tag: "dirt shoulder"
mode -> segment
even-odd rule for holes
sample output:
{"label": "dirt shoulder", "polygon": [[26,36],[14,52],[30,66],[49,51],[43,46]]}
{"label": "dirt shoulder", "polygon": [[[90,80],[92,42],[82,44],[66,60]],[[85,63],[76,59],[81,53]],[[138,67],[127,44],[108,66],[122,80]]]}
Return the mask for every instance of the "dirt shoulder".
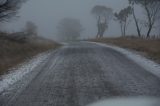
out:
{"label": "dirt shoulder", "polygon": [[120,47],[129,49],[138,51],[139,52],[143,53],[143,55],[147,56],[149,58],[154,60],[159,63],[160,63],[160,39],[144,39],[138,38],[124,37],[120,37],[118,38],[108,38],[96,39],[92,39],[89,41],[99,42],[109,44],[115,45]]}
{"label": "dirt shoulder", "polygon": [[38,37],[34,38],[25,38],[25,40],[19,39],[15,39],[15,36],[14,39],[9,36],[2,34],[0,34],[0,46],[1,44],[0,51],[0,75],[1,75],[8,72],[8,68],[9,69],[25,61],[25,60],[29,59],[38,54],[49,50],[52,49],[54,49],[60,46],[59,44],[53,41],[48,40],[43,38]]}

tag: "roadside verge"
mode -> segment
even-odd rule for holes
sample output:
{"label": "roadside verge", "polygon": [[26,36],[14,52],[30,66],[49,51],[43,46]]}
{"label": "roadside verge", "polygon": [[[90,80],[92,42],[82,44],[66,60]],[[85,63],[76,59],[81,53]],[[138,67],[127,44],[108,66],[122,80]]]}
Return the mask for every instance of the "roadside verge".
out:
{"label": "roadside verge", "polygon": [[148,59],[142,55],[139,54],[139,53],[128,50],[123,48],[112,45],[104,44],[104,43],[90,42],[101,46],[103,46],[109,48],[110,48],[121,53],[127,57],[128,58],[132,60],[137,64],[144,68],[145,69],[149,72],[155,75],[160,78],[160,64],[157,63],[149,59]]}

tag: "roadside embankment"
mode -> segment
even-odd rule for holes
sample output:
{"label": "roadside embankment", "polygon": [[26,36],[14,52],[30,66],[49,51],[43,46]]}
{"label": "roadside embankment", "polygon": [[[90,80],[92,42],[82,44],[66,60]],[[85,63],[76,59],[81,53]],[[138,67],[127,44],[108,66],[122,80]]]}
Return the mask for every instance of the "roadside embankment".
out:
{"label": "roadside embankment", "polygon": [[1,75],[8,72],[8,68],[9,69],[23,62],[28,59],[30,59],[34,56],[40,53],[47,51],[51,49],[54,49],[60,46],[59,44],[53,41],[49,40],[39,37],[20,36],[19,34],[19,36],[13,35],[15,36],[8,35],[4,33],[1,33],[0,36],[0,69],[0,75]]}
{"label": "roadside embankment", "polygon": [[120,47],[129,49],[138,51],[139,52],[140,52],[147,57],[154,60],[159,63],[160,63],[160,39],[147,39],[132,37],[121,37],[117,38],[106,38],[96,39],[92,39],[89,41],[98,42],[109,44],[115,45]]}

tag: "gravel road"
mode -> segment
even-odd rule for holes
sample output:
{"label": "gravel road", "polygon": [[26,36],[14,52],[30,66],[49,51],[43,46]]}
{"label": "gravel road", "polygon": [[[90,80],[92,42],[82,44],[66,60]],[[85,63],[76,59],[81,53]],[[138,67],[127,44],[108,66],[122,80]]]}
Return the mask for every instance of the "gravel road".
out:
{"label": "gravel road", "polygon": [[96,101],[118,96],[122,97],[141,96],[149,96],[160,97],[160,79],[156,76],[145,70],[145,69],[126,57],[126,56],[110,48],[104,47],[96,44],[83,42],[76,43],[70,43],[64,46],[55,52],[50,57],[44,65],[40,66],[33,72],[29,74],[22,80],[26,81],[21,81],[14,85],[15,87],[9,90],[9,92],[5,94],[4,93],[0,95],[0,105],[9,106],[85,106]]}

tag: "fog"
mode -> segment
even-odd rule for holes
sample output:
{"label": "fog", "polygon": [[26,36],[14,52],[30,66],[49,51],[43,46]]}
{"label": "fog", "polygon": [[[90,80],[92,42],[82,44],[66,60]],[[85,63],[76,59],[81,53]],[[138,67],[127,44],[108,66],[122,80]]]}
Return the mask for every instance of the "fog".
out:
{"label": "fog", "polygon": [[[35,23],[38,27],[39,34],[47,38],[56,39],[56,33],[57,28],[56,27],[58,22],[62,19],[66,17],[72,17],[80,20],[85,30],[84,30],[82,34],[82,38],[86,38],[95,37],[97,32],[96,24],[96,20],[94,18],[91,14],[91,10],[94,6],[98,4],[100,5],[104,5],[113,9],[114,11],[115,12],[128,6],[128,0],[29,0],[24,4],[17,15],[21,16],[15,20],[11,20],[13,21],[5,24],[4,29],[8,31],[19,31],[23,29],[25,25],[26,21],[31,21]],[[109,29],[106,32],[104,36],[107,37],[114,37],[119,36],[121,35],[119,26],[118,22],[116,22],[112,20],[109,25]],[[128,29],[127,32],[128,35],[133,35],[137,34],[135,26],[132,21],[132,24],[130,24]],[[143,13],[139,13],[139,15],[141,14]]]}

